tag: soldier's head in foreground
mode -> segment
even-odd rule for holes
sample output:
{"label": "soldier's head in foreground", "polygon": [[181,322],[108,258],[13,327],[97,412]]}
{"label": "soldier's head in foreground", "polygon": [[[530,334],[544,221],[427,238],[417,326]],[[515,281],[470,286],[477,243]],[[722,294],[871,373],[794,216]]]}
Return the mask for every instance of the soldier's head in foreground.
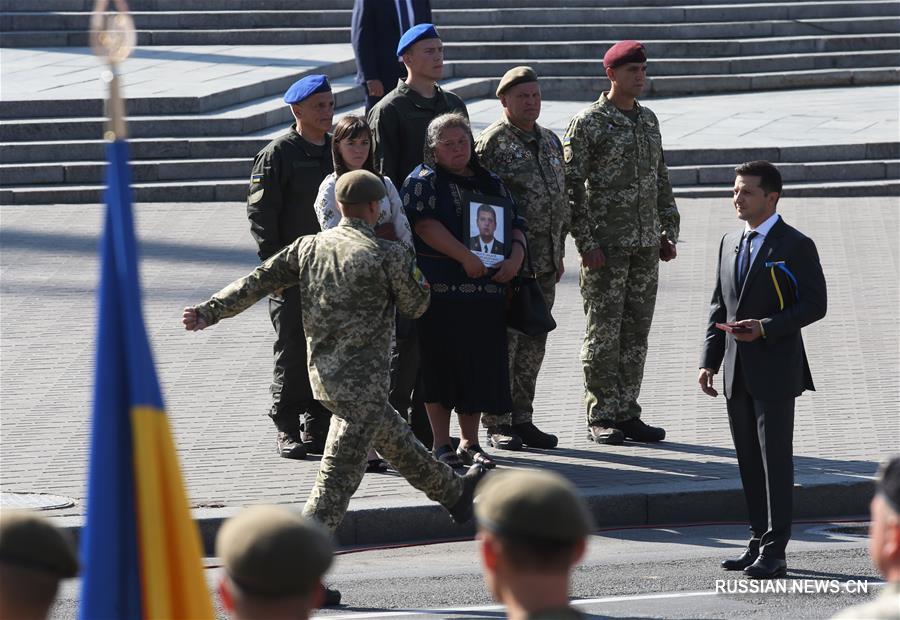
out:
{"label": "soldier's head in foreground", "polygon": [[426,22],[412,27],[404,33],[398,43],[397,52],[398,59],[406,66],[408,74],[407,80],[425,80],[435,82],[441,79],[443,72],[443,43],[434,25]]}
{"label": "soldier's head in foreground", "polygon": [[219,588],[222,603],[231,618],[237,620],[290,618],[296,620],[307,618],[311,611],[321,605],[323,593],[322,578],[333,561],[333,547],[328,533],[317,523],[284,509],[271,506],[257,506],[246,509],[225,523],[217,534],[216,551],[224,566]]}
{"label": "soldier's head in foreground", "polygon": [[47,617],[55,599],[60,580],[75,577],[78,571],[78,564],[72,543],[67,536],[48,521],[30,512],[6,510],[0,514],[0,617],[21,620],[43,619]]}
{"label": "soldier's head in foreground", "polygon": [[305,76],[297,81],[288,88],[283,98],[284,102],[289,105],[296,122],[298,131],[306,138],[318,142],[331,128],[333,122],[334,108],[334,99],[331,87],[326,76],[319,74]]}
{"label": "soldier's head in foreground", "polygon": [[377,221],[380,210],[379,203],[386,194],[384,183],[377,175],[367,170],[354,170],[341,175],[335,185],[335,195],[340,212],[344,218],[355,218],[362,219],[370,225],[374,225]]}
{"label": "soldier's head in foreground", "polygon": [[733,202],[739,219],[747,222],[754,228],[776,213],[776,207],[782,191],[782,178],[780,173],[774,165],[767,161],[760,160],[743,163],[735,168],[735,182],[733,192]]}
{"label": "soldier's head in foreground", "polygon": [[900,583],[900,457],[894,457],[882,467],[876,487],[876,493],[870,505],[871,516],[870,533],[870,552],[874,565],[890,583]]}
{"label": "soldier's head in foreground", "polygon": [[603,62],[606,75],[612,84],[611,93],[623,97],[631,99],[639,97],[644,88],[646,79],[647,61],[646,50],[642,43],[632,40],[624,40],[613,45],[604,55]]}
{"label": "soldier's head in foreground", "polygon": [[572,569],[581,559],[586,549],[587,538],[593,527],[590,513],[572,485],[562,477],[552,472],[533,470],[505,470],[487,477],[479,487],[475,510],[485,582],[493,597],[505,605],[510,618],[522,617],[526,614],[567,608],[569,577]]}
{"label": "soldier's head in foreground", "polygon": [[518,66],[507,71],[501,79],[496,94],[503,107],[505,116],[516,126],[526,131],[532,131],[535,123],[541,112],[541,90],[536,73],[530,66]]}

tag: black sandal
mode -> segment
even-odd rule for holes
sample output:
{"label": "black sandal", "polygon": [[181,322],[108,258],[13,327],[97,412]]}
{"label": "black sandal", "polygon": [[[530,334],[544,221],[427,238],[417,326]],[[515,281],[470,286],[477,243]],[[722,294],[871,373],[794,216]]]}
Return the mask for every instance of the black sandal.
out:
{"label": "black sandal", "polygon": [[449,466],[454,469],[461,469],[465,467],[465,465],[458,454],[454,450],[451,445],[448,444],[435,449],[433,453],[434,457],[439,461]]}
{"label": "black sandal", "polygon": [[388,472],[389,468],[389,464],[384,459],[380,458],[373,459],[368,459],[365,471],[367,473],[384,473]]}
{"label": "black sandal", "polygon": [[457,449],[457,454],[461,461],[467,466],[476,464],[480,465],[485,469],[494,469],[496,464],[490,455],[484,451],[482,447],[478,444],[471,444],[465,448],[461,446]]}

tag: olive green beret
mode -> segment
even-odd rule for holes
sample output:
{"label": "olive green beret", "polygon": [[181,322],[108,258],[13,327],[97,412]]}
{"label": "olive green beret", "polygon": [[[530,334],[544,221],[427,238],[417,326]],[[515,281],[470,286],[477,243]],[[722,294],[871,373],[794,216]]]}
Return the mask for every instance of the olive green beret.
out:
{"label": "olive green beret", "polygon": [[504,470],[486,477],[479,486],[475,512],[479,528],[492,532],[500,536],[538,542],[574,543],[586,537],[593,529],[592,517],[573,485],[559,475],[551,472],[528,469]]}
{"label": "olive green beret", "polygon": [[244,510],[227,521],[217,533],[216,552],[221,559],[226,573],[246,594],[267,597],[277,597],[308,594],[330,566],[333,558],[333,549],[329,533],[318,523],[284,509],[273,506],[255,506]]}
{"label": "olive green beret", "polygon": [[503,76],[496,91],[496,96],[499,97],[507,90],[512,87],[519,84],[534,82],[538,82],[538,77],[534,70],[528,66],[517,66],[507,71]]}
{"label": "olive green beret", "polygon": [[47,520],[29,511],[5,510],[0,515],[0,563],[49,572],[61,578],[72,578],[78,573],[78,563],[71,540],[68,535],[53,525]]}
{"label": "olive green beret", "polygon": [[337,180],[335,187],[335,195],[338,202],[345,204],[356,204],[380,201],[386,194],[384,183],[378,176],[371,172],[364,170],[355,170],[341,175]]}

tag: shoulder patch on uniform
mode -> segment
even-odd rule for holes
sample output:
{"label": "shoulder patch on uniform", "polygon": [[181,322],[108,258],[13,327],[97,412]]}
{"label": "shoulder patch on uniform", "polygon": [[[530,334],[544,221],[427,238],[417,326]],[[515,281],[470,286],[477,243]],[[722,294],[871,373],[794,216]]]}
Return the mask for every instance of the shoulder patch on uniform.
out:
{"label": "shoulder patch on uniform", "polygon": [[571,136],[565,136],[562,142],[563,146],[568,145],[571,143]]}
{"label": "shoulder patch on uniform", "polygon": [[251,184],[256,184],[262,182],[264,175],[262,174],[252,174],[250,180]]}
{"label": "shoulder patch on uniform", "polygon": [[419,269],[418,265],[414,262],[411,268],[411,276],[416,283],[419,288],[423,291],[430,291],[430,285],[425,276],[423,272]]}
{"label": "shoulder patch on uniform", "polygon": [[563,142],[563,149],[564,161],[569,164],[573,158],[573,150],[571,144],[571,139],[567,136]]}
{"label": "shoulder patch on uniform", "polygon": [[249,194],[248,200],[249,204],[254,204],[261,200],[264,194],[264,188],[256,189]]}

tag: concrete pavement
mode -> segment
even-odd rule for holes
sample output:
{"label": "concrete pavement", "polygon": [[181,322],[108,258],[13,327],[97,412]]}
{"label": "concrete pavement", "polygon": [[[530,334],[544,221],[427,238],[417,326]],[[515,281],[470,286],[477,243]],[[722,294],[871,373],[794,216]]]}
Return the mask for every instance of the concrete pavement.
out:
{"label": "concrete pavement", "polygon": [[[661,284],[641,400],[646,421],[667,427],[668,441],[658,445],[597,446],[585,440],[579,350],[583,327],[575,251],[571,245],[554,312],[560,326],[550,337],[548,354],[538,385],[536,422],[560,436],[560,449],[548,452],[495,453],[501,465],[549,467],[570,478],[588,498],[601,526],[743,518],[743,502],[722,399],[705,398],[696,387],[696,368],[720,235],[737,226],[728,199],[681,199],[682,233],[678,260],[661,266]],[[180,329],[180,311],[254,268],[256,259],[242,203],[136,205],[137,230],[141,241],[144,313],[192,506],[208,541],[222,517],[247,504],[272,503],[302,507],[317,470],[317,460],[289,461],[275,456],[274,429],[267,417],[272,331],[263,303],[203,333],[189,334]],[[798,400],[795,439],[798,516],[864,513],[872,476],[880,459],[897,451],[900,434],[900,333],[896,319],[900,257],[895,249],[899,213],[896,198],[803,199],[785,197],[779,207],[786,220],[816,239],[829,285],[829,314],[804,333],[817,389]],[[11,493],[50,493],[75,498],[75,507],[49,512],[76,527],[83,518],[95,324],[96,250],[102,207],[55,205],[0,207],[0,395],[0,487],[7,502]],[[344,545],[458,535],[470,530],[453,527],[443,511],[418,494],[398,475],[366,475],[338,537]]]}

